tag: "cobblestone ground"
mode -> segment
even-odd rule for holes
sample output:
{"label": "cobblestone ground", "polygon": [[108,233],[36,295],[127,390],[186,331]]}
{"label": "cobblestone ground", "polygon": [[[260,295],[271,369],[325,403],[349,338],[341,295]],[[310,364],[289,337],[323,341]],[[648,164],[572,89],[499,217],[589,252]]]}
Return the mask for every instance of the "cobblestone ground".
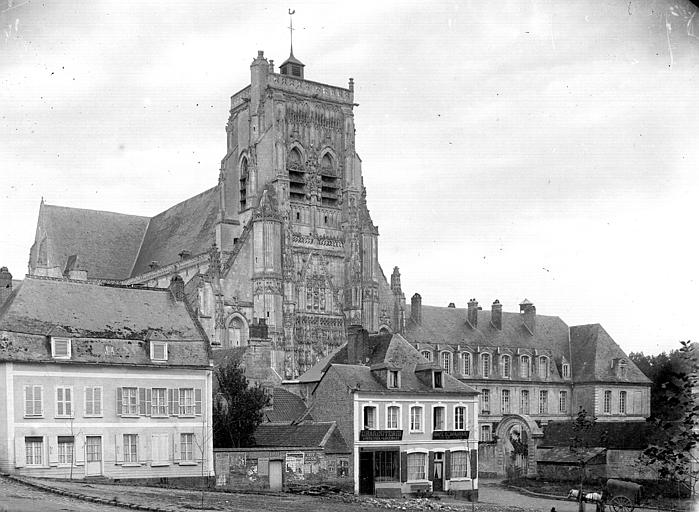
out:
{"label": "cobblestone ground", "polygon": [[38,511],[45,512],[73,511],[80,512],[123,512],[124,509],[116,507],[87,502],[39,490],[5,478],[0,476],[0,512],[34,512]]}
{"label": "cobblestone ground", "polygon": [[[440,510],[444,512],[456,511],[470,512],[472,508],[470,503],[451,499],[433,500],[409,500],[403,499],[387,500],[350,496],[336,496],[318,497],[288,494],[255,494],[212,492],[204,492],[204,507],[200,509],[202,496],[201,492],[138,486],[132,486],[77,482],[66,482],[37,479],[26,479],[34,482],[85,495],[110,500],[117,499],[120,503],[154,507],[180,512],[189,512],[196,510],[249,512],[263,510],[267,512],[353,512],[360,510],[404,510],[410,512],[421,510]],[[552,505],[540,506],[520,506],[515,499],[506,504],[492,503],[477,503],[474,508],[476,512],[513,512],[528,511],[549,512]],[[94,503],[88,503],[89,507],[81,509],[76,508],[68,510],[99,510]],[[54,510],[67,510],[59,508]]]}

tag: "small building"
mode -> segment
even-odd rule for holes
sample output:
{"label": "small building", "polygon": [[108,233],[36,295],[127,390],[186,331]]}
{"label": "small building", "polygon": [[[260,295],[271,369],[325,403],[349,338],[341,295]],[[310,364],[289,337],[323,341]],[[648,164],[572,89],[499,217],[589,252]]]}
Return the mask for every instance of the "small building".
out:
{"label": "small building", "polygon": [[301,484],[318,484],[331,485],[352,490],[352,478],[349,472],[351,452],[341,435],[335,422],[312,422],[299,424],[264,423],[258,427],[255,433],[255,446],[248,448],[215,448],[215,465],[217,486],[239,489],[266,489],[279,490]]}
{"label": "small building", "polygon": [[0,308],[0,395],[6,398],[0,404],[0,471],[36,477],[77,478],[101,476],[114,479],[201,478],[213,475],[213,453],[211,429],[212,365],[206,336],[190,314],[183,300],[183,281],[173,277],[170,290],[107,285],[79,280],[27,276],[20,285],[9,293]]}
{"label": "small building", "polygon": [[415,494],[421,492],[451,492],[459,496],[477,500],[478,479],[478,424],[477,391],[443,371],[441,367],[428,361],[400,335],[371,335],[359,327],[351,326],[347,343],[322,369],[311,368],[312,375],[321,375],[312,393],[309,410],[316,421],[335,420],[345,440],[349,443],[352,453],[350,470],[354,481],[354,492],[388,497]]}

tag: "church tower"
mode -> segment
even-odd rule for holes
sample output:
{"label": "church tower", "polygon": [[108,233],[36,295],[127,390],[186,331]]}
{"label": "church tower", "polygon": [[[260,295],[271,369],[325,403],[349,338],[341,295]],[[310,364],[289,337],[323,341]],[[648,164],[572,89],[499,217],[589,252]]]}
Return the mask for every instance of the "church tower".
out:
{"label": "church tower", "polygon": [[[294,378],[346,341],[346,327],[360,324],[371,332],[378,331],[379,301],[378,230],[371,221],[362,180],[361,161],[355,152],[354,85],[350,78],[347,89],[306,80],[304,66],[292,53],[277,72],[261,51],[251,64],[251,84],[232,96],[229,120],[226,126],[227,152],[222,162],[219,180],[220,210],[217,226],[217,241],[224,262],[221,288],[225,306],[227,296],[235,296],[235,303],[249,324],[265,320],[276,357],[277,372],[284,378]],[[248,274],[247,290],[241,274]],[[244,306],[249,301],[249,314]]]}

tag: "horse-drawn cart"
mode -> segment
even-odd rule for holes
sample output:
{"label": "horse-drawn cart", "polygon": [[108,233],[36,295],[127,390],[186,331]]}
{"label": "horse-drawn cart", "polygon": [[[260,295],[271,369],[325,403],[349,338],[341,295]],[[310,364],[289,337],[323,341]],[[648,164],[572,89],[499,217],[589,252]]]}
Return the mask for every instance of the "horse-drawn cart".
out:
{"label": "horse-drawn cart", "polygon": [[613,479],[608,479],[602,495],[603,504],[610,506],[614,512],[632,512],[636,505],[640,505],[642,497],[642,486],[631,482],[624,481]]}

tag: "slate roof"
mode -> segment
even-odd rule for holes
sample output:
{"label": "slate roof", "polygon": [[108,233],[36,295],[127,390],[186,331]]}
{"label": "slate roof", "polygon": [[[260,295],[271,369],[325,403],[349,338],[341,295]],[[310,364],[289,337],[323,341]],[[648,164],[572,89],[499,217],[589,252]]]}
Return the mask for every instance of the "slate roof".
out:
{"label": "slate roof", "polygon": [[169,290],[105,286],[93,283],[57,279],[26,277],[0,310],[0,330],[4,335],[0,347],[0,360],[27,361],[52,361],[49,336],[69,337],[73,339],[71,359],[65,362],[82,362],[124,364],[153,364],[149,356],[149,340],[168,341],[168,361],[162,365],[209,366],[208,342],[182,302],[176,302]]}
{"label": "slate roof", "polygon": [[277,447],[296,448],[325,448],[326,453],[351,453],[346,443],[342,437],[334,422],[315,422],[292,425],[283,425],[264,423],[258,426],[254,434],[255,446],[269,448]]}
{"label": "slate roof", "polygon": [[[79,267],[87,271],[89,277],[112,280],[120,280],[128,278],[149,221],[148,217],[137,216],[103,211],[55,206],[41,203],[36,236],[43,238],[42,234],[48,235],[45,242],[46,258],[46,265],[50,267],[60,267],[63,271],[69,256],[78,254]],[[30,254],[31,263],[36,263],[41,239],[37,238]]]}
{"label": "slate roof", "polygon": [[70,256],[78,255],[78,268],[87,271],[89,279],[124,280],[148,271],[150,263],[157,260],[159,267],[179,261],[179,253],[186,249],[193,256],[207,251],[215,241],[215,224],[219,210],[219,191],[218,186],[205,191],[170,208],[152,218],[101,211],[48,205],[42,203],[38,219],[36,240],[30,252],[30,266],[36,266],[42,241],[45,233],[46,266],[64,269]]}
{"label": "slate roof", "polygon": [[187,249],[193,256],[207,251],[215,241],[215,224],[219,210],[219,187],[213,187],[166,210],[150,220],[145,236],[131,273],[132,277],[150,270],[149,266],[152,261],[156,261],[162,266],[178,261],[180,252]]}
{"label": "slate roof", "polygon": [[[300,397],[280,387],[273,388],[272,405],[264,410],[264,416],[266,421],[272,423],[283,423],[290,424],[296,421],[306,414],[307,410],[306,405]],[[313,419],[306,415],[303,419]]]}
{"label": "slate roof", "polygon": [[[572,367],[574,381],[579,382],[599,381],[610,382],[633,382],[650,384],[651,382],[628,357],[603,328],[600,324],[590,324],[571,327]],[[627,361],[627,378],[623,379],[612,368],[611,361],[622,358]]]}

